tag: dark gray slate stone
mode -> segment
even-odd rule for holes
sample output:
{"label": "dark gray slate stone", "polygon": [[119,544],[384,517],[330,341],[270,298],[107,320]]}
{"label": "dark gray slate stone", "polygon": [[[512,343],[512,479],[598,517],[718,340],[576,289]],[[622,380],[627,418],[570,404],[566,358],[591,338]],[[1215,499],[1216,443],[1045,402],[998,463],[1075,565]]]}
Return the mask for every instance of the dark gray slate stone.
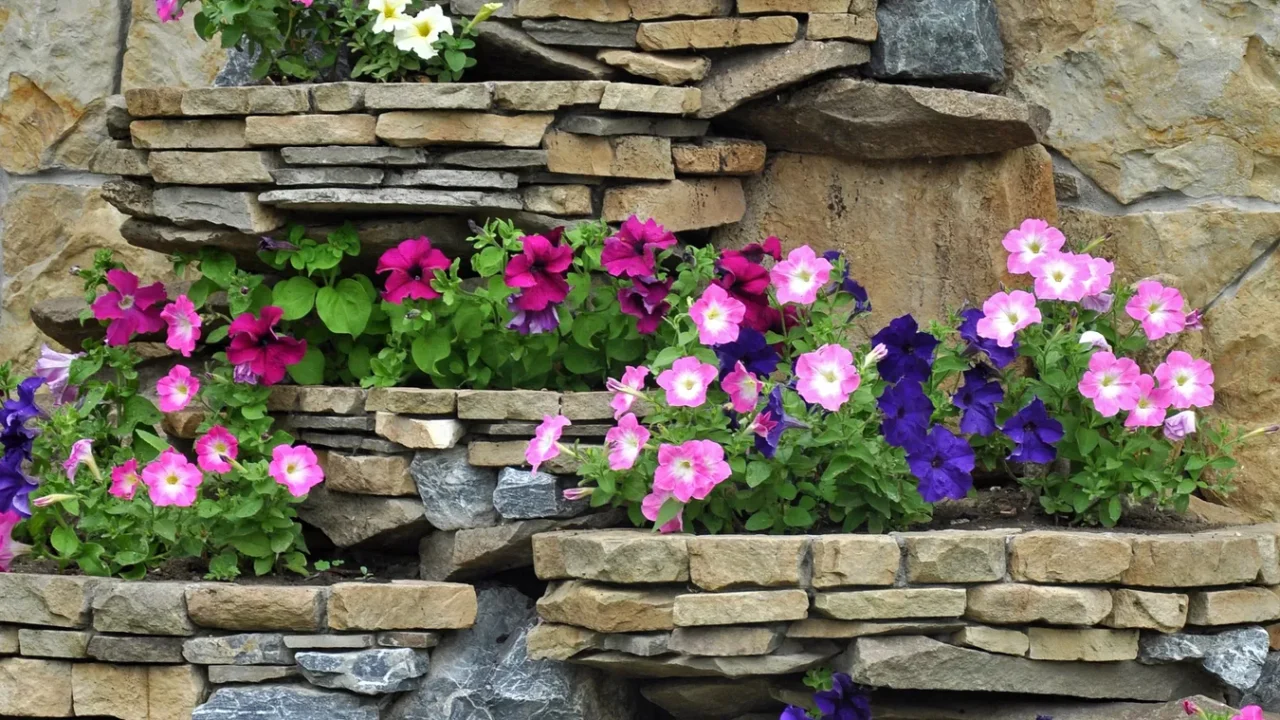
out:
{"label": "dark gray slate stone", "polygon": [[459,446],[449,450],[417,453],[409,469],[424,505],[427,521],[435,528],[448,531],[492,526],[497,524],[498,518],[494,510],[494,493],[497,486],[497,474],[494,469],[474,467],[467,463],[467,447]]}
{"label": "dark gray slate stone", "polygon": [[86,655],[97,660],[110,663],[181,663],[183,659],[183,639],[174,637],[123,636],[95,635],[89,641]]}
{"label": "dark gray slate stone", "polygon": [[572,517],[581,514],[589,509],[589,503],[585,501],[570,502],[564,499],[561,483],[556,476],[541,472],[536,473],[509,467],[500,470],[497,487],[493,493],[493,505],[501,516],[507,519],[522,519]]}
{"label": "dark gray slate stone", "polygon": [[878,39],[873,43],[869,75],[881,79],[937,82],[960,87],[985,89],[1004,80],[1004,57],[994,0],[881,0],[876,13],[879,30]]}
{"label": "dark gray slate stone", "polygon": [[314,720],[321,717],[327,720],[379,720],[378,700],[344,693],[320,690],[302,685],[264,685],[221,688],[214,692],[209,701],[194,711],[191,720]]}
{"label": "dark gray slate stone", "polygon": [[636,38],[639,24],[630,22],[608,23],[574,20],[526,20],[521,27],[536,41],[549,45],[598,48],[634,48],[637,44]]}
{"label": "dark gray slate stone", "polygon": [[617,73],[612,67],[579,53],[547,45],[538,41],[517,27],[499,22],[486,22],[477,27],[477,59],[480,67],[502,67],[505,79],[558,80],[597,80],[608,79]]}
{"label": "dark gray slate stone", "polygon": [[1241,706],[1252,704],[1258,705],[1268,712],[1280,712],[1280,652],[1273,652],[1268,655],[1261,672],[1260,678],[1254,687],[1243,693],[1240,699],[1234,704]]}
{"label": "dark gray slate stone", "polygon": [[547,151],[540,149],[504,149],[500,150],[468,150],[453,152],[443,156],[438,161],[442,164],[484,169],[511,168],[545,168],[547,161]]}
{"label": "dark gray slate stone", "polygon": [[193,638],[184,642],[182,654],[187,661],[194,664],[211,665],[291,665],[294,661],[294,654],[284,644],[282,635],[271,633],[248,633],[226,636],[216,636]]}
{"label": "dark gray slate stone", "polygon": [[427,157],[424,150],[419,148],[328,146],[319,147],[285,147],[280,150],[285,163],[292,165],[317,166],[414,166],[427,164]]}
{"label": "dark gray slate stone", "polygon": [[1139,661],[1151,664],[1200,660],[1204,669],[1218,677],[1229,686],[1243,691],[1253,687],[1259,682],[1269,649],[1269,635],[1262,627],[1250,627],[1214,634],[1197,635],[1184,633],[1166,634],[1144,633],[1141,639]]}
{"label": "dark gray slate stone", "polygon": [[296,659],[304,677],[314,685],[334,689],[342,689],[365,695],[376,695],[409,691],[416,686],[416,679],[426,674],[429,666],[427,654],[408,648],[376,649],[344,653],[303,652],[297,654]]}

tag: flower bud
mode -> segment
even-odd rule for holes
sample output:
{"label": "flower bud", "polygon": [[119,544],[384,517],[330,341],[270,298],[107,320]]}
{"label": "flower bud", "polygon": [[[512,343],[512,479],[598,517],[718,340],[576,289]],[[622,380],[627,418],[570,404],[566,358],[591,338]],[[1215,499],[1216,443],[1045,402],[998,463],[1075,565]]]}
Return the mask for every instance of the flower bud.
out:
{"label": "flower bud", "polygon": [[569,488],[563,491],[564,500],[572,502],[585,499],[590,497],[594,492],[594,488]]}
{"label": "flower bud", "polygon": [[1165,437],[1171,441],[1176,442],[1183,440],[1188,436],[1196,432],[1197,417],[1194,411],[1188,410],[1176,414],[1166,420],[1163,427]]}
{"label": "flower bud", "polygon": [[884,359],[888,356],[888,350],[885,344],[881,343],[873,347],[867,357],[868,362],[873,362],[877,363]]}
{"label": "flower bud", "polygon": [[70,500],[76,500],[78,496],[70,494],[52,494],[35,499],[31,502],[34,506],[42,508]]}
{"label": "flower bud", "polygon": [[1109,352],[1113,349],[1101,333],[1094,331],[1086,331],[1080,335],[1079,343],[1083,345],[1090,345],[1094,348]]}
{"label": "flower bud", "polygon": [[1081,307],[1087,310],[1099,313],[1105,313],[1110,311],[1115,297],[1110,293],[1105,292],[1083,298],[1080,302]]}
{"label": "flower bud", "polygon": [[1185,330],[1203,330],[1203,325],[1202,321],[1203,315],[1203,311],[1200,309],[1196,309],[1191,312],[1186,314],[1185,319]]}
{"label": "flower bud", "polygon": [[1195,715],[1200,712],[1198,707],[1190,698],[1182,701],[1183,712],[1188,715]]}

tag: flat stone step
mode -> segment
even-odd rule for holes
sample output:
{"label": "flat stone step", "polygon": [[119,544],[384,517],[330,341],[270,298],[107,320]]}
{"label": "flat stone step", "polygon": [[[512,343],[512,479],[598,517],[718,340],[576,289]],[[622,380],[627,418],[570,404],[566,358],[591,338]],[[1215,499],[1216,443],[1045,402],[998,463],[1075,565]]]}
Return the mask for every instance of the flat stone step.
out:
{"label": "flat stone step", "polygon": [[351,188],[308,188],[270,191],[260,194],[257,199],[263,204],[282,209],[322,212],[416,212],[465,213],[523,209],[522,199],[517,193],[396,188],[365,189]]}
{"label": "flat stone step", "polygon": [[387,172],[385,180],[386,186],[401,187],[479,188],[489,189],[512,190],[516,189],[519,183],[519,177],[513,173],[483,170],[431,169],[399,170]]}

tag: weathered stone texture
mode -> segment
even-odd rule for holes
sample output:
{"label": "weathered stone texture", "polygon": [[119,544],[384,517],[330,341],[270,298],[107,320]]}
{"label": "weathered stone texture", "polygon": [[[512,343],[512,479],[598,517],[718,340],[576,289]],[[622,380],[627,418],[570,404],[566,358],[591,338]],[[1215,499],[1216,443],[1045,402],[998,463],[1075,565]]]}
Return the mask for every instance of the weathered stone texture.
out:
{"label": "weathered stone texture", "polygon": [[1004,79],[1004,50],[1001,40],[996,4],[993,0],[883,0],[877,7],[878,38],[872,49],[871,77],[901,82],[936,83],[985,89]]}
{"label": "weathered stone texture", "polygon": [[817,42],[810,40],[803,40],[775,48],[763,48],[739,54],[714,63],[707,77],[699,86],[703,94],[699,117],[713,118],[756,98],[764,96],[828,71],[862,65],[868,61],[870,53],[866,46],[843,42]]}
{"label": "weathered stone texture", "polygon": [[328,621],[331,629],[340,631],[355,630],[409,630],[454,629],[470,627],[476,619],[476,595],[474,587],[452,583],[409,581],[397,581],[387,585],[351,583],[335,585],[331,590],[328,608]]}
{"label": "weathered stone texture", "polygon": [[1128,589],[1117,589],[1112,591],[1113,605],[1111,614],[1102,621],[1105,626],[1116,628],[1131,628],[1155,630],[1166,633],[1178,631],[1186,624],[1189,605],[1188,596],[1181,594],[1147,592]]}
{"label": "weathered stone texture", "polygon": [[900,535],[905,551],[905,567],[908,583],[972,583],[999,580],[1004,576],[1006,563],[1006,534],[1002,532],[945,532],[911,533]]}
{"label": "weathered stone texture", "polygon": [[546,129],[554,119],[553,115],[536,113],[507,116],[461,111],[398,112],[379,114],[377,125],[377,137],[388,144],[407,147],[440,144],[481,144],[514,147],[537,147],[541,142]]}
{"label": "weathered stone texture", "polygon": [[583,175],[645,179],[675,179],[670,139],[645,136],[594,137],[553,132],[545,140],[547,151],[547,166],[552,172]]}
{"label": "weathered stone texture", "polygon": [[655,54],[613,49],[599,51],[597,59],[612,66],[618,67],[630,74],[649,78],[667,85],[680,85],[701,80],[710,68],[711,64],[708,58],[696,56],[676,56],[664,54]]}
{"label": "weathered stone texture", "polygon": [[715,591],[744,587],[797,587],[804,581],[804,565],[810,539],[804,537],[776,538],[757,536],[739,536],[735,537],[710,537],[694,538],[688,541],[689,573],[694,584],[706,590]]}
{"label": "weathered stone texture", "polygon": [[960,617],[965,613],[966,599],[965,590],[961,588],[904,588],[896,589],[819,593],[814,600],[814,607],[819,613],[834,619],[851,620]]}
{"label": "weathered stone texture", "polygon": [[1280,598],[1272,589],[1256,587],[1196,592],[1191,594],[1187,621],[1190,625],[1210,626],[1268,622],[1280,618]]}
{"label": "weathered stone texture", "polygon": [[1029,639],[1026,632],[1019,630],[992,628],[981,626],[969,626],[954,634],[951,638],[952,643],[989,652],[1020,657],[1027,655],[1029,647]]}
{"label": "weathered stone texture", "polygon": [[191,586],[186,591],[187,610],[193,622],[203,627],[237,631],[261,631],[266,630],[311,631],[320,630],[325,591],[320,588],[234,585],[235,584],[209,584]]}
{"label": "weathered stone texture", "polygon": [[348,493],[387,496],[414,496],[418,491],[410,472],[411,457],[406,455],[348,455],[331,452],[326,454],[322,464],[325,470],[325,482],[330,490]]}
{"label": "weathered stone texture", "polygon": [[187,120],[165,119],[139,119],[130,123],[130,133],[133,146],[142,149],[173,149],[177,150],[200,149],[240,149],[248,147],[245,137],[245,121],[241,119],[195,119]]}
{"label": "weathered stone texture", "polygon": [[1136,536],[1133,541],[1133,561],[1120,580],[1123,584],[1133,586],[1170,587],[1198,587],[1235,584],[1252,582],[1256,578],[1261,567],[1261,557],[1256,539],[1251,537],[1232,537],[1215,534],[1194,535]]}
{"label": "weathered stone texture", "polygon": [[0,706],[7,715],[23,717],[69,717],[73,716],[72,695],[72,672],[73,664],[69,662],[20,658],[0,658]]}
{"label": "weathered stone texture", "polygon": [[763,143],[751,141],[724,139],[713,139],[697,144],[681,144],[672,146],[672,153],[677,171],[683,174],[728,175],[750,175],[764,171],[767,149]]}
{"label": "weathered stone texture", "polygon": [[125,666],[90,663],[77,663],[72,666],[71,680],[74,709],[77,716],[108,716],[122,720],[148,720],[148,668],[139,666]]}
{"label": "weathered stone texture", "polygon": [[1105,662],[1132,660],[1138,658],[1138,630],[1068,629],[1032,628],[1028,629],[1030,644],[1029,658],[1039,660]]}
{"label": "weathered stone texture", "polygon": [[998,624],[1042,623],[1064,625],[1096,625],[1110,613],[1112,605],[1110,592],[1101,589],[1041,586],[1009,583],[984,585],[969,588],[966,617],[983,622]]}
{"label": "weathered stone texture", "polygon": [[539,616],[546,621],[573,625],[607,633],[656,631],[674,629],[673,610],[675,598],[681,591],[677,588],[634,588],[612,587],[573,580],[554,585],[537,604]]}
{"label": "weathered stone texture", "polygon": [[188,616],[185,598],[186,584],[173,582],[161,583],[117,583],[97,591],[93,601],[93,624],[95,629],[102,632],[124,633],[150,635],[167,635],[184,636],[194,634],[194,629]]}
{"label": "weathered stone texture", "polygon": [[607,222],[622,222],[633,214],[646,218],[658,218],[668,230],[675,232],[716,227],[738,222],[747,212],[742,182],[735,178],[715,178],[699,180],[677,180],[666,183],[653,183],[609,188],[604,195],[604,217]]}
{"label": "weathered stone texture", "polygon": [[87,626],[89,620],[90,606],[93,594],[97,588],[107,582],[96,578],[7,573],[0,575],[0,622],[70,628]]}
{"label": "weathered stone texture", "polygon": [[376,118],[372,115],[352,114],[337,115],[251,116],[245,118],[245,141],[251,145],[280,146],[292,145],[301,146],[320,145],[371,145],[376,142],[375,131]]}
{"label": "weathered stone texture", "polygon": [[1129,566],[1133,555],[1129,539],[1113,536],[1065,532],[1032,532],[1011,538],[1009,561],[1011,577],[1014,581],[1065,584],[1100,584],[1117,582]]}
{"label": "weathered stone texture", "polygon": [[901,561],[899,545],[891,537],[868,535],[835,535],[814,538],[812,542],[812,585],[816,588],[826,588],[846,586],[886,586],[894,584]]}
{"label": "weathered stone texture", "polygon": [[682,594],[676,597],[674,602],[673,617],[676,626],[683,627],[772,622],[803,619],[807,616],[809,604],[808,595],[802,590],[762,590],[721,593]]}
{"label": "weathered stone texture", "polygon": [[542,579],[562,579],[573,578],[623,584],[685,582],[690,579],[690,540],[680,535],[663,536],[639,530],[611,530],[613,531],[547,533],[533,537],[533,549],[536,573]]}
{"label": "weathered stone texture", "polygon": [[671,21],[643,24],[637,35],[637,41],[640,47],[649,51],[673,51],[695,49],[710,49],[790,43],[797,38],[799,23],[795,18],[787,16],[773,16],[756,19],[740,18]]}

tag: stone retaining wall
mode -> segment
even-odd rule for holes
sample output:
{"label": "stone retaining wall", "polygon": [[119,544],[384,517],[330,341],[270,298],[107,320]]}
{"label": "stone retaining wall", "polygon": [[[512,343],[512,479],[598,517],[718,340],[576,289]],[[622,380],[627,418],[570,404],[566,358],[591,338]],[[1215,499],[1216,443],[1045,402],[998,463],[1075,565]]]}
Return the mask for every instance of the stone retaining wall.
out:
{"label": "stone retaining wall", "polygon": [[[640,678],[732,678],[736,687],[765,687],[764,697],[778,696],[806,669],[826,664],[871,687],[903,690],[988,692],[1156,702],[1198,694],[1267,695],[1280,680],[1280,654],[1269,654],[1280,618],[1280,567],[1277,563],[1277,526],[1268,525],[1184,535],[1005,530],[779,537],[755,536],[688,537],[627,530],[553,532],[533,537],[537,576],[553,582],[537,606],[542,622],[529,636],[533,657],[554,658]],[[705,698],[723,680],[651,682],[643,692],[680,718],[722,717]]]}

